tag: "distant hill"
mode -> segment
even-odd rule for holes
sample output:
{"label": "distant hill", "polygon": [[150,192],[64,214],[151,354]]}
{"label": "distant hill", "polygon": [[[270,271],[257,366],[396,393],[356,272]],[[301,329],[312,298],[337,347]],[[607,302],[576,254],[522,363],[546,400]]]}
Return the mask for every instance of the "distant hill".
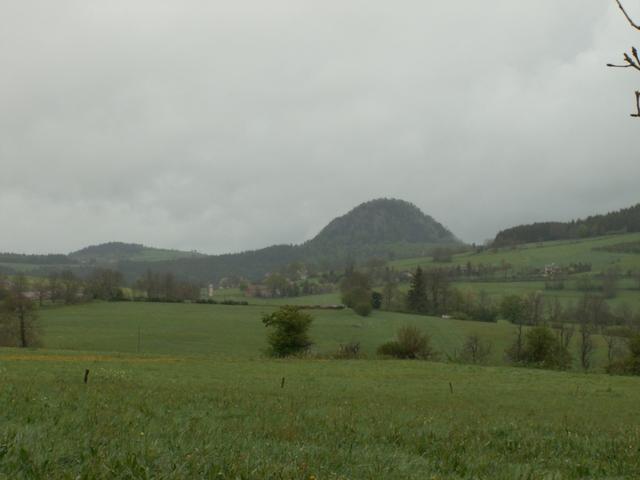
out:
{"label": "distant hill", "polygon": [[394,199],[378,199],[361,204],[346,214],[333,220],[314,238],[305,244],[310,249],[327,249],[336,248],[341,249],[358,248],[370,245],[402,243],[445,244],[459,242],[452,233],[431,217],[425,214],[416,206],[406,201]]}
{"label": "distant hill", "polygon": [[[236,275],[256,280],[293,262],[302,262],[322,270],[342,268],[347,262],[364,260],[373,257],[389,259],[424,255],[437,246],[462,244],[451,232],[411,203],[393,199],[378,199],[360,205],[345,215],[335,219],[322,229],[317,236],[301,245],[277,245],[254,251],[197,258],[184,258],[153,264],[154,269],[170,271],[182,277],[201,282],[217,281],[222,278]],[[120,268],[131,278],[141,275],[150,266],[136,261],[120,263]]]}
{"label": "distant hill", "polygon": [[206,255],[196,252],[188,252],[176,250],[161,249],[149,247],[139,244],[116,242],[109,242],[103,244],[90,246],[69,254],[69,258],[81,263],[102,264],[106,263],[111,264],[126,261],[155,262],[173,260],[184,258],[204,257]]}
{"label": "distant hill", "polygon": [[253,251],[221,255],[204,255],[199,253],[153,248],[134,243],[111,242],[90,246],[66,255],[44,256],[27,256],[7,255],[5,264],[0,260],[0,267],[8,271],[15,271],[14,262],[28,263],[32,274],[45,274],[62,266],[73,269],[80,274],[86,274],[99,265],[120,270],[130,280],[137,279],[148,270],[173,273],[179,277],[200,283],[216,282],[223,278],[235,276],[257,280],[294,262],[300,262],[321,270],[342,268],[349,262],[366,260],[370,258],[396,259],[427,255],[435,247],[447,245],[458,246],[462,245],[451,232],[410,202],[393,199],[379,199],[361,204],[346,214],[333,220],[312,239],[300,245],[276,245]]}
{"label": "distant hill", "polygon": [[640,204],[631,207],[601,215],[590,216],[584,219],[575,220],[568,222],[546,222],[517,226],[499,232],[493,242],[493,246],[498,247],[536,242],[596,237],[613,233],[629,233],[640,232]]}

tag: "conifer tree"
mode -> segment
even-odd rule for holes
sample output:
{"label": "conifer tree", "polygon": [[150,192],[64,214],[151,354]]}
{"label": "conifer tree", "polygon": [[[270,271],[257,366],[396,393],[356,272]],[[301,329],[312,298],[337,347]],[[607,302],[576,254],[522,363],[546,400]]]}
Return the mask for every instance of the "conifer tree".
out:
{"label": "conifer tree", "polygon": [[423,271],[420,267],[417,267],[410,284],[410,288],[407,297],[407,307],[409,311],[416,313],[428,313],[429,305],[427,294],[427,285],[426,278]]}

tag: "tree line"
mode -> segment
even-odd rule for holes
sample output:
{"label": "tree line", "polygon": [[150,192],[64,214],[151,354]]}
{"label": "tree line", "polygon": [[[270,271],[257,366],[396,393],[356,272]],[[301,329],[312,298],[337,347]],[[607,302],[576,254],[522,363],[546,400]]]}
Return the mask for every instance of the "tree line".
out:
{"label": "tree line", "polygon": [[600,236],[612,233],[627,233],[640,231],[640,204],[602,215],[591,216],[584,219],[575,220],[568,222],[543,222],[513,227],[499,232],[492,243],[491,247],[503,247],[526,243],[531,243],[547,241],[586,238]]}
{"label": "tree line", "polygon": [[40,345],[38,310],[43,306],[60,304],[71,305],[94,300],[113,301],[135,300],[176,302],[189,301],[198,301],[200,297],[200,287],[195,284],[178,280],[171,273],[157,273],[149,271],[135,283],[136,288],[140,289],[144,296],[132,298],[125,295],[123,289],[124,282],[122,273],[114,270],[98,268],[85,278],[80,278],[71,270],[53,272],[46,277],[28,279],[23,273],[10,277],[0,277],[0,346],[32,347]]}

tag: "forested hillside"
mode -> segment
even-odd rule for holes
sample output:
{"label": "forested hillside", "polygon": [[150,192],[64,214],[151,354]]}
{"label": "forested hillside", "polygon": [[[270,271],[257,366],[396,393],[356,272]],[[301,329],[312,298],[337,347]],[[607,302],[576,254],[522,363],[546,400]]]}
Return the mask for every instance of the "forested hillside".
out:
{"label": "forested hillside", "polygon": [[431,217],[425,214],[416,206],[408,202],[395,199],[379,199],[364,203],[355,208],[345,215],[332,220],[314,239],[306,243],[307,247],[316,251],[320,251],[332,248],[359,248],[363,246],[379,244],[391,244],[400,242],[413,243],[431,243],[435,244],[456,243],[457,241],[453,234]]}
{"label": "forested hillside", "polygon": [[601,215],[590,216],[584,219],[575,220],[568,222],[544,222],[514,227],[499,232],[493,242],[493,246],[498,247],[520,244],[548,241],[595,237],[615,233],[627,233],[640,232],[640,204],[631,207]]}
{"label": "forested hillside", "polygon": [[139,244],[116,242],[110,242],[102,244],[90,246],[69,254],[70,258],[83,263],[113,263],[125,261],[143,261],[150,262],[170,260],[185,258],[203,257],[204,255],[197,252],[189,252],[177,250],[162,249],[149,247]]}

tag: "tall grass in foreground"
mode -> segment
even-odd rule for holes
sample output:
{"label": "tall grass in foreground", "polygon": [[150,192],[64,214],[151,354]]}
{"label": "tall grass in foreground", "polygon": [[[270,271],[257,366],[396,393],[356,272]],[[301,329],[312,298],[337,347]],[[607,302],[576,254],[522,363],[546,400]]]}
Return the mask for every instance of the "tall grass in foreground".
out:
{"label": "tall grass in foreground", "polygon": [[[0,355],[0,479],[114,478],[309,479],[563,479],[640,477],[640,425],[636,410],[640,402],[640,382],[635,378],[587,375],[504,368],[488,368],[405,361],[216,360],[163,357],[121,357],[11,352]],[[85,367],[91,369],[88,385],[81,383]]]}

